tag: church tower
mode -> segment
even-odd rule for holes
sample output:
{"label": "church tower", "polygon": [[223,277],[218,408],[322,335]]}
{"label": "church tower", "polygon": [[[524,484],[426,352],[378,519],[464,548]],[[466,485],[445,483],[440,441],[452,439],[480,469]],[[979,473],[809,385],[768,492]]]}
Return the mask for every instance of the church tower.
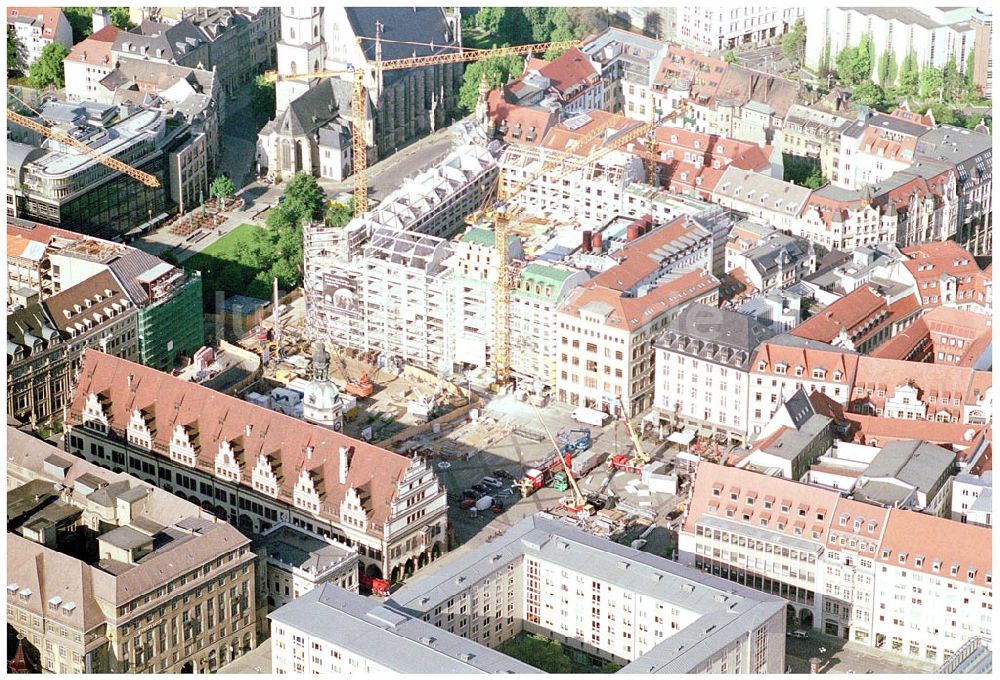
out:
{"label": "church tower", "polygon": [[304,393],[303,406],[303,416],[305,420],[337,431],[342,430],[343,420],[343,403],[336,385],[329,379],[329,369],[330,357],[326,350],[322,341],[318,341],[313,344],[312,378]]}
{"label": "church tower", "polygon": [[[323,8],[292,5],[282,7],[280,20],[281,24],[281,37],[277,47],[277,70],[279,75],[287,75],[314,72],[323,69],[326,56],[326,46],[323,34]],[[290,102],[309,89],[308,81],[279,81],[276,85],[276,116],[285,110]]]}

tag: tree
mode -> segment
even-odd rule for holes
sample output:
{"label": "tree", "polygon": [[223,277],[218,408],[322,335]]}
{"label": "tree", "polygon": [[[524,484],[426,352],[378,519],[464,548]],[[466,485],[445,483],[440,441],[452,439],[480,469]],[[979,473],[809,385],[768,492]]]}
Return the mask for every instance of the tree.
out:
{"label": "tree", "polygon": [[256,77],[251,86],[251,107],[254,113],[255,118],[260,119],[273,117],[276,107],[276,87],[274,81],[261,74]]}
{"label": "tree", "polygon": [[737,57],[735,53],[731,48],[724,53],[723,58],[725,62],[730,63],[735,63],[738,61]]}
{"label": "tree", "polygon": [[13,25],[7,24],[7,70],[8,74],[19,72],[18,63],[18,46],[14,36],[14,32]]}
{"label": "tree", "polygon": [[845,48],[837,56],[835,61],[838,78],[846,85],[851,86],[870,80],[874,66],[874,49],[870,36],[864,34],[858,46]]}
{"label": "tree", "polygon": [[224,175],[215,178],[211,184],[209,190],[209,194],[220,202],[224,206],[229,197],[233,195],[235,191],[235,187],[231,179]]}
{"label": "tree", "polygon": [[978,89],[975,83],[975,68],[976,64],[974,51],[970,50],[968,54],[965,71],[965,96],[969,99],[974,99],[978,94]]}
{"label": "tree", "polygon": [[296,211],[301,221],[310,220],[321,220],[324,216],[324,206],[326,202],[325,193],[314,176],[301,172],[294,175],[287,185],[284,191],[284,204],[291,210]]}
{"label": "tree", "polygon": [[793,64],[801,64],[803,60],[806,43],[806,28],[804,20],[800,17],[789,31],[782,37],[781,44],[782,51],[785,57]]}
{"label": "tree", "polygon": [[128,31],[136,26],[132,23],[130,19],[129,10],[127,7],[109,7],[109,13],[112,24],[120,29]]}
{"label": "tree", "polygon": [[929,65],[920,73],[919,82],[919,94],[922,99],[928,99],[934,96],[938,97],[938,102],[941,103],[943,99],[945,81],[943,71],[935,67]]}
{"label": "tree", "polygon": [[88,7],[63,7],[62,10],[71,26],[74,43],[80,42],[89,36],[92,32],[92,8]]}
{"label": "tree", "polygon": [[953,101],[962,95],[963,87],[964,83],[962,75],[958,69],[956,56],[953,52],[942,70],[942,80],[943,78],[942,90],[943,100],[949,102]]}
{"label": "tree", "polygon": [[521,11],[530,28],[532,42],[549,42],[553,31],[555,27],[553,16],[557,8],[553,7],[522,7]]}
{"label": "tree", "polygon": [[884,105],[886,97],[884,90],[872,81],[865,81],[855,86],[852,93],[852,102],[873,108],[879,108]]}
{"label": "tree", "polygon": [[352,196],[347,203],[337,201],[333,201],[329,204],[326,215],[325,220],[327,226],[336,227],[340,227],[345,225],[352,219],[354,211],[354,200]]}
{"label": "tree", "polygon": [[911,96],[917,94],[920,77],[919,69],[915,53],[911,50],[904,59],[899,70],[899,82],[898,86],[900,91],[903,95]]}
{"label": "tree", "polygon": [[495,88],[507,82],[510,77],[517,77],[523,72],[524,64],[522,58],[516,55],[504,57],[496,57],[470,64],[465,70],[463,82],[459,94],[459,105],[467,111],[473,111],[478,99],[480,82],[484,73],[491,88]]}
{"label": "tree", "polygon": [[890,87],[895,81],[897,73],[897,65],[895,53],[891,51],[886,51],[880,56],[877,68],[879,84],[884,88]]}
{"label": "tree", "polygon": [[31,63],[29,80],[32,87],[42,89],[50,84],[60,88],[64,87],[64,72],[63,61],[70,51],[60,42],[54,41],[44,47],[40,57]]}
{"label": "tree", "polygon": [[496,36],[499,33],[500,27],[511,8],[503,7],[483,7],[475,16],[475,22],[476,26],[488,34]]}

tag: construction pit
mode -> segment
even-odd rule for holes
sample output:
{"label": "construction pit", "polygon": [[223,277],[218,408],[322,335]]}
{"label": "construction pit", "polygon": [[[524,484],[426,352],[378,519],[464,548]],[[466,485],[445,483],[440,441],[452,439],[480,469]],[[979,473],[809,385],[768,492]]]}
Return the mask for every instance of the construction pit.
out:
{"label": "construction pit", "polygon": [[[617,452],[631,454],[632,444],[622,425],[614,421],[599,428],[580,424],[572,418],[572,408],[558,403],[537,409],[508,395],[492,399],[483,409],[473,409],[468,416],[403,441],[395,450],[409,451],[428,457],[448,490],[450,515],[456,545],[486,542],[527,516],[542,511],[565,517],[565,521],[597,534],[659,554],[670,557],[676,545],[676,529],[682,517],[679,506],[686,492],[684,488],[671,493],[651,489],[641,481],[640,475],[621,471],[610,472],[605,460]],[[576,481],[583,495],[607,499],[608,508],[590,516],[576,516],[561,506],[560,500],[573,495],[571,490],[560,491],[547,484],[525,498],[513,484],[552,453],[554,448],[550,435],[561,443],[559,434],[582,429],[591,431],[591,445],[585,456],[595,452],[606,454],[599,465]],[[503,483],[501,488],[486,491],[503,507],[499,513],[492,508],[474,512],[462,506],[464,492],[481,483],[484,477],[494,477]],[[657,446],[656,442],[644,441],[644,446],[654,459],[671,465],[678,450],[675,446]],[[505,472],[514,480],[501,478]]]}

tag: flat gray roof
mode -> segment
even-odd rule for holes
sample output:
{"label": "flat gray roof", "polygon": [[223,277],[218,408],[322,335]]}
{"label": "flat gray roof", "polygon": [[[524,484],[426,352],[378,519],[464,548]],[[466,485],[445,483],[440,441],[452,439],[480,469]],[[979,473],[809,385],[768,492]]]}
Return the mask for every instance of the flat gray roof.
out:
{"label": "flat gray roof", "polygon": [[270,619],[342,647],[399,673],[539,673],[537,669],[506,655],[380,604],[373,600],[329,584],[323,584],[270,614]]}

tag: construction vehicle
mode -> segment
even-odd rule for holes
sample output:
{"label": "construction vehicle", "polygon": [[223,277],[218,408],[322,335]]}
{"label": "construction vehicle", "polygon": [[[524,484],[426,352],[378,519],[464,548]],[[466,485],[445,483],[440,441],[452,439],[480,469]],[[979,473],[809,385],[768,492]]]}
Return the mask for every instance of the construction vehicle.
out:
{"label": "construction vehicle", "polygon": [[562,456],[571,459],[569,454],[552,453],[548,456],[537,466],[527,470],[522,479],[512,485],[520,491],[523,497],[527,497],[550,482],[553,476],[567,461],[562,460]]}
{"label": "construction vehicle", "polygon": [[[266,78],[273,81],[282,80],[308,80],[316,78],[335,77],[348,74],[353,75],[352,107],[352,158],[355,182],[354,199],[354,216],[361,215],[368,210],[367,187],[368,148],[364,132],[366,128],[365,113],[367,95],[364,76],[367,69],[373,70],[373,79],[377,86],[382,82],[382,72],[390,70],[407,69],[441,64],[480,61],[491,58],[518,55],[540,54],[552,49],[564,49],[577,46],[579,41],[565,41],[486,49],[472,49],[455,46],[456,52],[382,61],[382,50],[381,25],[376,23],[376,34],[374,38],[360,36],[356,38],[359,48],[364,40],[375,42],[375,66],[362,68],[347,63],[347,69],[335,70],[324,70],[300,74],[279,75],[273,72],[265,74]],[[415,45],[426,44],[410,41],[392,41]],[[452,46],[430,45],[439,48]]]}
{"label": "construction vehicle", "polygon": [[617,403],[619,410],[619,417],[624,424],[635,449],[633,457],[620,453],[616,453],[609,459],[608,464],[610,470],[619,470],[632,473],[641,474],[643,467],[650,462],[650,458],[645,452],[640,439],[627,416],[625,407],[619,396]]}
{"label": "construction vehicle", "polygon": [[155,176],[137,169],[104,153],[91,148],[87,145],[65,134],[55,130],[15,112],[8,107],[7,110],[8,120],[54,141],[72,148],[92,158],[102,164],[137,180],[150,188],[157,188],[161,186],[159,181]]}
{"label": "construction vehicle", "polygon": [[387,580],[370,576],[360,572],[359,577],[359,585],[364,589],[370,590],[374,594],[381,597],[388,597],[391,583]]}
{"label": "construction vehicle", "polygon": [[[587,451],[590,447],[592,442],[591,431],[588,429],[584,430],[581,429],[572,431],[560,433],[559,437],[561,442],[563,442],[562,451],[564,453],[582,452]],[[580,436],[571,441],[570,436],[578,433]]]}
{"label": "construction vehicle", "polygon": [[345,383],[344,391],[355,396],[362,397],[370,397],[374,390],[374,386],[366,372],[362,372],[358,378],[349,380]]}
{"label": "construction vehicle", "polygon": [[594,514],[595,510],[581,491],[572,472],[570,463],[565,459],[569,457],[562,454],[558,443],[542,418],[538,408],[533,406],[537,417],[557,454],[557,458],[563,468],[561,473],[573,495],[559,499],[559,505],[581,518]]}
{"label": "construction vehicle", "polygon": [[559,471],[554,474],[550,482],[550,486],[557,491],[566,491],[569,487],[568,479],[565,472]]}

